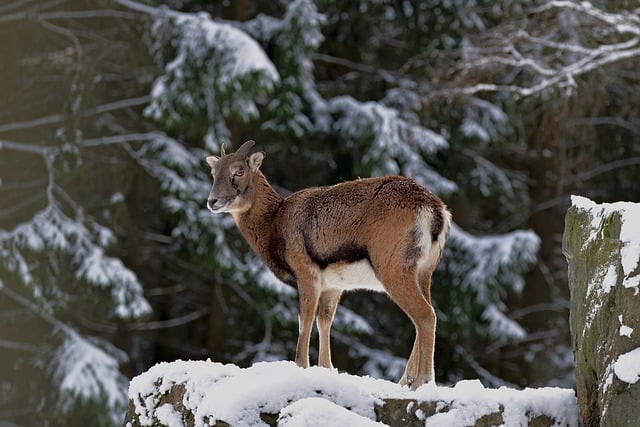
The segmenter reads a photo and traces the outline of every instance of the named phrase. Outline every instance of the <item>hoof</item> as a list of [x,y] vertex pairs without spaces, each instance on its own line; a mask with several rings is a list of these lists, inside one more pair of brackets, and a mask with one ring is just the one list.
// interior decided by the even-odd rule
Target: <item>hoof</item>
[[399,383],[400,385],[409,387],[409,389],[413,391],[425,384],[431,383],[435,384],[435,380],[427,378],[418,378],[414,379],[413,377],[409,376],[401,379]]
[[411,386],[414,382],[414,378],[411,376],[404,376],[400,379],[399,384],[402,386],[406,386],[411,387]]

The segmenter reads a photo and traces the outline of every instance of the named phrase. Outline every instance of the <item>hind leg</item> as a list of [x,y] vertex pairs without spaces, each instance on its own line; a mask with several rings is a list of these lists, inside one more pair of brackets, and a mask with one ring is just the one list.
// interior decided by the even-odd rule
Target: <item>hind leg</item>
[[405,385],[411,385],[418,376],[418,371],[414,369],[416,369],[419,363],[418,357],[420,353],[418,337],[416,333],[412,350],[408,359],[406,367],[404,372],[398,384]]
[[409,385],[411,389],[415,389],[421,385],[434,379],[434,363],[433,365],[436,322],[436,314],[431,304],[427,301],[413,269],[396,269],[395,271],[382,278],[387,292],[391,298],[407,315],[412,321],[416,329],[416,336],[412,352],[409,358],[401,383]]

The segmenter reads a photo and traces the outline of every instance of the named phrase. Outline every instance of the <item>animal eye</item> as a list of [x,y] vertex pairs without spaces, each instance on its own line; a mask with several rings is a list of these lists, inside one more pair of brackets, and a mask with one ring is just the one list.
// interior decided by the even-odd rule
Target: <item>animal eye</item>
[[234,172],[234,176],[242,176],[244,173],[244,169],[239,169]]

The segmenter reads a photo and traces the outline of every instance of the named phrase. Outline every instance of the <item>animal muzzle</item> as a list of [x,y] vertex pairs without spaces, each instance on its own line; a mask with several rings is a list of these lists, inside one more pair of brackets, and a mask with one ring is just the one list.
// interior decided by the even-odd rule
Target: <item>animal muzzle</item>
[[216,213],[224,212],[224,210],[227,204],[223,200],[215,198],[210,197],[207,201],[207,207],[211,212]]

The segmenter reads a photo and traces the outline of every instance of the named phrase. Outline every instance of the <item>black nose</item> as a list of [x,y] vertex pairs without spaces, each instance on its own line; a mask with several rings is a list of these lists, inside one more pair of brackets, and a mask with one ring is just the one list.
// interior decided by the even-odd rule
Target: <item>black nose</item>
[[209,198],[207,202],[207,207],[211,209],[217,203],[218,199],[213,198]]

